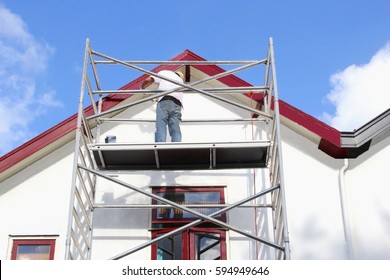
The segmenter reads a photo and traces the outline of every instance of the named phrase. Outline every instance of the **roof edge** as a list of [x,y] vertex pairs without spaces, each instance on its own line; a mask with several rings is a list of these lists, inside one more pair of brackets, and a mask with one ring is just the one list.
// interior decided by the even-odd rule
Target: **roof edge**
[[374,141],[373,140],[379,137],[384,133],[390,130],[390,108],[376,117],[359,128],[351,132],[340,132],[340,140],[341,142],[339,146],[336,146],[331,142],[324,138],[322,138],[319,145],[319,149],[336,158],[356,158],[365,152],[369,150],[371,145]]
[[17,148],[6,154],[1,157],[0,158],[1,165],[0,169],[0,173],[12,166],[16,163],[24,159],[34,153],[45,147],[51,143],[59,139],[70,132],[76,129],[76,125],[77,115],[72,115],[72,116],[63,121],[51,128],[42,133],[30,140],[26,142]]

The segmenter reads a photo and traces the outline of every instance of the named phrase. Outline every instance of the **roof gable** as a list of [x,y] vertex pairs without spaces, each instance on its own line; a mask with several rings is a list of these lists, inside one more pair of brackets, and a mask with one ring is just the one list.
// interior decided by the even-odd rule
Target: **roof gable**
[[[0,171],[3,176],[0,176],[0,181],[2,181],[6,170],[8,170],[7,174],[11,174],[17,172],[17,166],[23,166],[22,162],[34,155],[38,155],[35,161],[56,148],[54,147],[46,153],[42,152],[43,149],[56,142],[61,143],[61,139],[75,131],[76,127],[77,113],[68,118],[5,155],[0,158]],[[280,100],[279,104],[281,116],[295,125],[302,127],[318,136],[320,140],[318,144],[320,150],[336,158],[348,156],[351,149],[356,149],[356,147],[343,147],[341,139],[341,132],[294,107]],[[236,87],[251,86],[249,83],[232,74],[217,79],[228,87]],[[106,111],[122,102],[130,96],[123,94],[110,94],[105,99],[102,110]],[[187,67],[193,67],[207,75],[212,76],[226,71],[217,65],[196,65],[186,66]],[[171,59],[173,61],[207,61],[189,50],[186,50]],[[139,89],[147,74],[144,74],[127,84],[121,87],[120,90],[124,90]],[[158,66],[151,71],[156,72],[162,70],[175,70],[182,66],[167,64]],[[87,116],[92,110],[92,105],[85,109]],[[257,98],[258,105],[262,104],[262,98]],[[361,150],[363,153],[366,149]],[[365,145],[362,142],[361,146]],[[245,95],[249,96],[249,93]]]

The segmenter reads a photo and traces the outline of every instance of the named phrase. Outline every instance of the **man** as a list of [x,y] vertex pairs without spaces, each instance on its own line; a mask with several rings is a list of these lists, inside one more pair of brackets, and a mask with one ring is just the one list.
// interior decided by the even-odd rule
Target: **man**
[[[158,100],[156,111],[156,123],[155,142],[166,142],[166,131],[167,125],[171,138],[171,142],[181,142],[182,136],[180,127],[183,96],[182,92],[176,91],[164,96]],[[157,77],[150,76],[144,80],[142,84],[142,90],[154,83],[158,85],[158,90],[167,91],[179,87],[179,85]],[[183,73],[176,71],[176,72],[165,70],[163,70],[157,73],[159,75],[180,83],[183,83],[184,77]]]

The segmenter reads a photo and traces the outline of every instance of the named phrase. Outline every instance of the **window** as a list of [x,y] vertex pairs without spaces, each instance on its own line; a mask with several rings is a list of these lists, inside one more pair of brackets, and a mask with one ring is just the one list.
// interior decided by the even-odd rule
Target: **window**
[[12,247],[11,258],[13,260],[54,260],[55,239],[14,239]]
[[[182,232],[161,240],[152,245],[152,259],[157,260],[222,260],[226,259],[226,230],[210,222],[204,222],[195,227],[192,227]],[[221,209],[220,207],[211,207],[210,205],[225,204],[224,187],[157,187],[153,189],[153,193],[159,196],[172,201],[178,204],[189,205],[189,208],[193,209],[205,215],[209,215]],[[152,210],[152,226],[153,230],[152,235],[153,239],[170,232],[180,227],[185,224],[198,219],[196,215],[177,209],[169,207],[161,207]],[[226,221],[226,214],[221,214],[213,217],[219,220]],[[158,201],[153,201],[153,204],[165,205]]]
[[[205,188],[200,187],[192,188],[164,187],[159,187],[157,188],[153,188],[153,193],[159,196],[172,201],[178,204],[188,205],[192,205],[195,207],[188,207],[205,215],[209,215],[221,209],[217,207],[207,207],[207,205],[220,204],[224,204],[224,187],[215,187]],[[163,228],[172,224],[183,224],[198,219],[196,215],[188,212],[184,212],[180,209],[166,208],[158,208],[153,210],[152,217],[153,228]],[[213,217],[222,221],[226,221],[226,214],[222,214],[217,216]],[[164,205],[163,203],[153,200],[153,204]],[[201,205],[206,205],[205,207],[201,207]]]

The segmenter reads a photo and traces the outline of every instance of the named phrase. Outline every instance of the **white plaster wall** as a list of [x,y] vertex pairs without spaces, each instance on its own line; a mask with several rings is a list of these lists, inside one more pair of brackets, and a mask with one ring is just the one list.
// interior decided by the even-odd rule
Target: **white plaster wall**
[[[257,137],[262,136],[260,132],[264,127],[265,123],[261,121],[229,122],[215,122],[209,123],[201,122],[197,123],[185,121],[192,120],[207,120],[232,119],[250,119],[251,115],[249,111],[239,108],[221,101],[195,94],[184,94],[184,108],[182,111],[182,117],[183,123],[181,124],[182,136],[182,142],[198,142],[221,141],[247,141]],[[106,135],[115,135],[118,143],[152,143],[154,142],[156,102],[151,101],[134,106],[118,115],[118,118],[124,118],[136,120],[147,120],[151,122],[121,122],[112,129],[112,124],[103,124],[101,127],[101,135],[100,142],[104,142]],[[171,141],[167,132],[167,142]]]
[[65,243],[68,220],[69,198],[69,190],[71,183],[73,157],[74,141],[64,146],[11,177],[0,184],[0,220],[2,224],[0,228],[0,259],[6,259],[10,257],[11,248],[10,235],[17,236],[38,236],[54,235],[56,239],[55,259],[64,259],[65,253],[64,249]]
[[286,194],[286,200],[288,215],[288,222],[290,235],[291,259],[346,259],[346,249],[344,241],[344,236],[338,185],[338,173],[343,161],[332,159],[319,150],[316,145],[284,126],[282,130],[284,167]]
[[388,137],[374,146],[370,147],[370,150],[356,159],[350,161],[350,169],[346,172],[345,179],[345,186],[347,194],[348,212],[349,212],[354,258],[357,259],[390,259],[390,241],[389,237],[390,229],[390,174],[389,170],[390,162],[390,138]]

